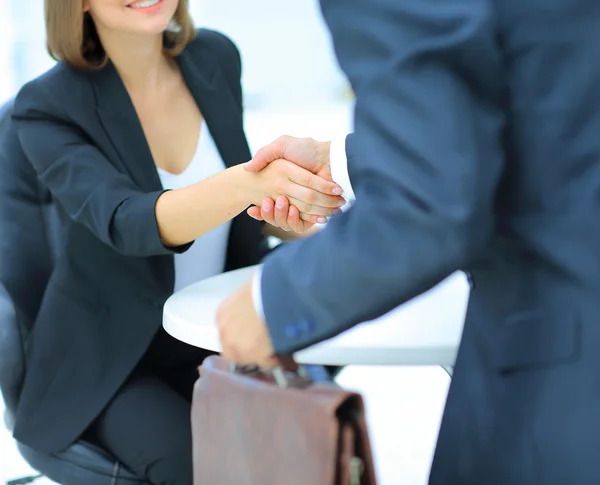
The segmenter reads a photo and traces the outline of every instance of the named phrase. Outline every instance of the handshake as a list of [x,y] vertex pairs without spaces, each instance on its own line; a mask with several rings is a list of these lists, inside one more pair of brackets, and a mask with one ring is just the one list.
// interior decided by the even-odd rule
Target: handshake
[[[309,138],[296,138],[288,136],[283,136],[259,150],[251,161],[246,163],[244,167],[247,172],[260,172],[264,170],[277,171],[279,176],[272,180],[280,182],[274,185],[274,193],[272,197],[265,197],[260,206],[254,205],[247,210],[248,215],[257,220],[264,221],[284,231],[291,231],[301,234],[309,230],[317,223],[325,223],[328,217],[339,213],[346,202],[342,196],[342,188],[333,182],[330,167],[330,142],[319,142]],[[282,178],[287,179],[289,183],[281,183]]]

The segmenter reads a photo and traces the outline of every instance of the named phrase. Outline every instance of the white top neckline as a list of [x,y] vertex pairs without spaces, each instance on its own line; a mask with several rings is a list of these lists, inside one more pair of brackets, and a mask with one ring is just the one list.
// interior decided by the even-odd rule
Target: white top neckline
[[206,121],[202,120],[200,127],[198,139],[195,151],[190,161],[183,171],[177,174],[175,174],[159,167],[157,167],[157,170],[161,179],[164,175],[166,178],[173,177],[177,177],[184,176],[187,172],[197,160],[198,156],[197,156],[206,135],[203,136],[205,122]]
[[[175,271],[175,286],[173,290],[177,291],[191,284],[209,277],[222,273],[225,266],[228,241],[231,221],[228,221],[196,239],[193,244],[186,252],[174,255]],[[224,170],[226,167],[207,126],[202,122],[197,150],[187,168],[179,174],[174,174],[158,168],[158,173],[163,189],[169,189],[174,190],[190,186]]]

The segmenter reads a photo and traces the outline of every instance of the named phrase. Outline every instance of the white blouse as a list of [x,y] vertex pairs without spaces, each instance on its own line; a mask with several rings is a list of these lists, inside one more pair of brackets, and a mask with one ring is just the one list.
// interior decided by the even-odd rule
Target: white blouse
[[[174,291],[206,278],[222,273],[225,266],[227,247],[231,220],[214,229],[196,240],[194,244],[184,253],[175,255],[175,284]],[[199,140],[196,152],[188,167],[180,174],[173,174],[159,168],[158,173],[164,189],[177,189],[189,186],[207,178],[221,171],[226,168],[208,128],[203,120],[201,127]]]

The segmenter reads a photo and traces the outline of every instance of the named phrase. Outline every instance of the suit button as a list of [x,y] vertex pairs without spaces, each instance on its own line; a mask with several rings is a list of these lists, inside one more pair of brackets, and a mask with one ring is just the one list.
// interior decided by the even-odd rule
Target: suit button
[[300,332],[305,333],[310,333],[314,331],[315,326],[313,321],[307,320],[303,320],[299,322],[298,327]]
[[301,334],[305,334],[313,332],[315,327],[314,322],[307,320],[302,320],[295,324],[290,324],[285,327],[285,333],[288,338],[298,338]]

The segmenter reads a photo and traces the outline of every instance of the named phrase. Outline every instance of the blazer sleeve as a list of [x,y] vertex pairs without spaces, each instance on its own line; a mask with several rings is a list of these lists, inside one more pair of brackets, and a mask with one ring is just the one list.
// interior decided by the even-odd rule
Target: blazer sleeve
[[466,266],[489,246],[494,224],[493,213],[494,194],[503,166],[502,138],[504,85],[501,54],[496,46],[493,9],[488,0],[321,0],[323,13],[332,33],[337,57],[356,94],[355,132],[347,141],[348,169],[357,200],[349,211],[333,218],[323,232],[280,249],[265,261],[262,273],[261,288],[266,320],[276,352],[286,354],[327,339],[359,323],[379,316],[435,285],[454,271]]
[[102,241],[120,253],[131,256],[146,256],[171,254],[185,251],[191,244],[170,248],[164,246],[160,238],[155,212],[155,205],[158,198],[164,191],[143,193],[128,176],[118,171],[90,141],[84,132],[69,119],[49,92],[36,80],[23,87],[16,99],[13,113],[13,117],[21,144],[29,161],[33,166],[40,180],[49,190],[53,197],[73,220],[84,225]]

